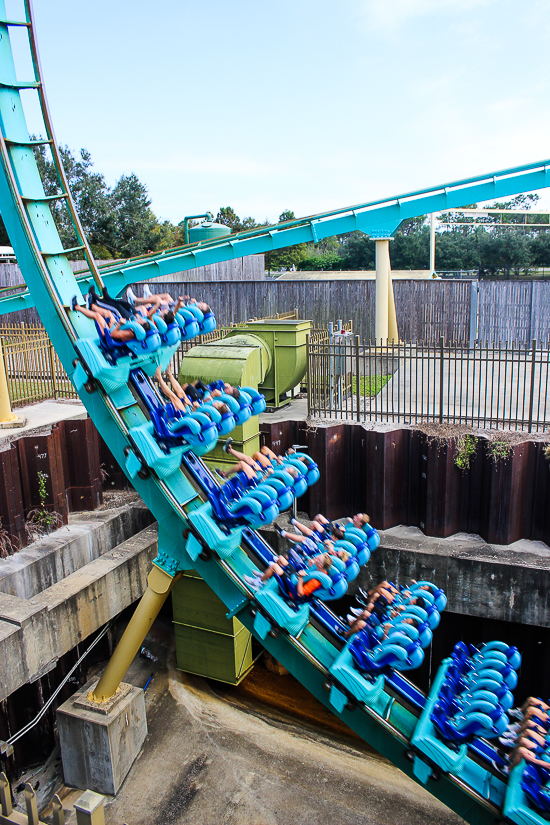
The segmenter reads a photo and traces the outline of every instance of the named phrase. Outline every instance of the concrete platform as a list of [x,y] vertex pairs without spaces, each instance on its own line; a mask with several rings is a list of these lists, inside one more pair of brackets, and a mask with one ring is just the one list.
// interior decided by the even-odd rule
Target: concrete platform
[[49,428],[59,421],[66,420],[84,419],[88,416],[85,406],[78,400],[67,399],[63,401],[45,401],[24,407],[16,408],[13,412],[21,417],[25,417],[27,421],[26,426],[13,428],[0,429],[0,444],[4,441],[11,441],[18,438],[27,433],[44,428]]

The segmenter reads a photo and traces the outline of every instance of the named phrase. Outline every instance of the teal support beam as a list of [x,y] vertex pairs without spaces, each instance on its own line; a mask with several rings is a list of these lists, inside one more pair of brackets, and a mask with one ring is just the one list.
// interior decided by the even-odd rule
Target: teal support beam
[[[550,186],[550,159],[539,162],[482,175],[389,198],[364,203],[269,227],[263,227],[200,243],[99,268],[100,275],[112,294],[117,294],[133,282],[149,281],[193,268],[304,243],[315,242],[336,234],[344,234],[358,230],[374,237],[389,236],[405,219],[465,205],[509,196]],[[0,315],[33,306],[32,297],[26,292],[0,300]],[[81,291],[86,292],[93,279],[92,273],[88,273],[77,278]]]

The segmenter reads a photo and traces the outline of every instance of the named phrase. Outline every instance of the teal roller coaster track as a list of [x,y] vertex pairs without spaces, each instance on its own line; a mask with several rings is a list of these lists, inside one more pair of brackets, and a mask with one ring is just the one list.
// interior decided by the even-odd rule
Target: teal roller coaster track
[[[303,621],[286,622],[245,583],[244,577],[256,565],[265,566],[273,554],[254,529],[243,525],[223,531],[213,517],[207,500],[220,486],[195,450],[159,451],[151,434],[150,414],[135,388],[137,371],[150,397],[156,395],[149,378],[158,366],[166,366],[176,345],[110,362],[100,348],[92,321],[69,309],[73,295],[86,291],[93,281],[99,290],[105,284],[114,295],[126,285],[194,267],[359,230],[374,237],[392,232],[405,218],[550,186],[550,160],[476,177],[205,242],[98,268],[82,231],[62,167],[46,100],[36,44],[31,3],[26,0],[23,20],[7,20],[4,2],[0,0],[0,211],[25,279],[26,290],[0,301],[0,314],[35,305],[57,352],[94,423],[159,524],[159,552],[154,564],[171,577],[185,569],[195,568],[227,606],[228,615],[235,616],[322,702],[377,750],[470,823],[490,823],[505,817],[514,822],[546,822],[525,797],[517,768],[509,781],[495,765],[496,751],[485,739],[471,737],[460,746],[435,735],[430,715],[450,662],[444,663],[429,698],[397,671],[385,670],[375,688],[345,661],[348,650],[340,622],[322,602],[313,599]],[[13,26],[25,28],[34,69],[33,77],[22,82],[16,76],[9,34]],[[57,167],[59,195],[46,197],[34,155],[34,145],[47,144]],[[21,91],[33,89],[39,100],[44,124],[43,137],[31,141],[21,101]],[[64,250],[49,205],[53,198],[61,200],[69,211],[77,241],[73,248]],[[66,255],[78,250],[88,261],[89,271],[75,278]]]

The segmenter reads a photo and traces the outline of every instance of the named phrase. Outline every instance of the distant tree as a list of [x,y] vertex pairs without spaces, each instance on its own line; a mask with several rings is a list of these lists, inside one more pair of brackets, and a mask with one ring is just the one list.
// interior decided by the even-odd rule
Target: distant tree
[[342,269],[353,270],[373,270],[375,267],[375,242],[361,232],[357,232],[353,234],[345,245],[343,251],[343,256]]
[[216,222],[227,226],[230,228],[232,233],[235,233],[255,228],[262,225],[257,223],[254,218],[249,216],[241,220],[237,215],[232,207],[229,206],[225,207],[221,207],[216,217]]
[[141,183],[134,173],[120,178],[109,196],[110,214],[110,236],[106,242],[106,246],[117,256],[128,257],[144,254],[148,251],[154,251],[158,237],[157,229],[158,223],[150,207],[150,201],[145,185]]
[[528,274],[532,262],[529,245],[529,237],[524,235],[522,231],[509,231],[497,229],[493,232],[480,231],[476,236],[479,250],[480,274],[487,273],[493,277],[502,271],[503,276],[508,279],[513,275],[519,277],[521,273]]
[[[60,146],[59,151],[71,193],[85,234],[95,255],[99,257],[111,257],[104,244],[110,234],[110,217],[109,190],[102,175],[91,171],[93,166],[90,153],[85,149],[80,150],[80,157],[76,158],[67,146]],[[55,166],[44,145],[34,146],[35,156],[46,195],[58,195],[61,190]],[[50,201],[50,206],[63,246],[67,248],[75,245],[76,237],[72,223],[64,201]]]
[[534,236],[529,239],[529,247],[532,265],[538,267],[550,267],[550,233],[546,230],[542,230]]
[[403,221],[398,228],[397,232],[406,236],[419,233],[426,225],[428,215],[423,215],[410,218]]
[[291,210],[285,210],[280,214],[279,219],[279,223],[295,220],[295,213]]
[[[295,265],[297,269],[301,269],[301,263],[307,255],[308,244],[303,243],[292,246],[269,251],[265,255],[265,266],[267,270],[273,270],[277,271],[283,268],[291,269]],[[286,209],[279,216],[278,223],[295,220],[295,215],[293,211]]]

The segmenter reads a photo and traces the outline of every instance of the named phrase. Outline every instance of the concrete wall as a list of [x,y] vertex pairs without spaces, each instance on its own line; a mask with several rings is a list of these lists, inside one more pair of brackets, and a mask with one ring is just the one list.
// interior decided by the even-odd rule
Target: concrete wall
[[157,553],[157,529],[156,524],[145,529],[31,598],[27,599],[7,593],[0,594],[0,702],[25,684],[33,682],[53,668],[60,657],[72,649],[141,597],[146,587],[151,564]]

